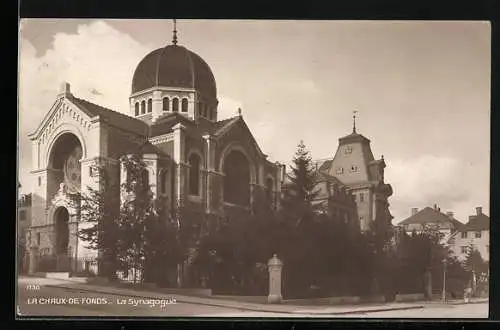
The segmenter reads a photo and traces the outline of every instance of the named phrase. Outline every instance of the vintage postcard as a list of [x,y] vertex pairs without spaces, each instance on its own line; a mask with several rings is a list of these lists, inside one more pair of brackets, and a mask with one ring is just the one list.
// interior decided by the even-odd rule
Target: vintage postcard
[[18,128],[17,316],[257,317],[342,318],[488,318],[490,217],[489,210],[491,25],[484,21],[361,21],[57,19],[22,19],[20,23]]

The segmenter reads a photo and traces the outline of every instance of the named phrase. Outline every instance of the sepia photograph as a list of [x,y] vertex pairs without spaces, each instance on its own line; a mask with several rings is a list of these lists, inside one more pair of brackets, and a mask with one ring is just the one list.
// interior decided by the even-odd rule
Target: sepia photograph
[[19,23],[16,260],[16,319],[35,317],[272,318],[409,318],[413,319],[488,318],[490,265],[490,150],[491,24],[483,21],[124,19],[25,19]]

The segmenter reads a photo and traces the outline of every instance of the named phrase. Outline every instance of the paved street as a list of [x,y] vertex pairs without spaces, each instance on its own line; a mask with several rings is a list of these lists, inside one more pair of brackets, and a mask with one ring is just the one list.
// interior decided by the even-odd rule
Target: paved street
[[427,304],[422,308],[376,312],[332,314],[339,311],[339,308],[350,311],[361,307],[328,307],[312,310],[306,307],[297,309],[292,313],[282,312],[254,311],[244,310],[229,306],[222,307],[176,301],[175,296],[154,300],[132,296],[104,293],[97,293],[80,290],[54,287],[48,287],[48,285],[67,284],[67,281],[41,278],[19,278],[19,286],[18,313],[27,316],[145,316],[157,317],[161,316],[172,317],[184,316],[213,317],[271,317],[294,318],[298,317],[315,318],[469,318],[488,318],[488,303],[481,303],[462,305]]

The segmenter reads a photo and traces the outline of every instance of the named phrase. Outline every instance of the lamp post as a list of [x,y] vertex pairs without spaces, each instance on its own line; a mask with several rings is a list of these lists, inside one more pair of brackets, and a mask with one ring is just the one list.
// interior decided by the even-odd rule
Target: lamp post
[[446,259],[444,259],[442,260],[443,268],[443,277],[442,294],[442,301],[445,302],[446,302],[446,273],[447,263]]

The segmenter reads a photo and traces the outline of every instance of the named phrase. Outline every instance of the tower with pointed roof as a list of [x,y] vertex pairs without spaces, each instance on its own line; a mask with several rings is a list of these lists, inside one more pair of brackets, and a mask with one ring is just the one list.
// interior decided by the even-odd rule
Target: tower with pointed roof
[[374,221],[378,218],[390,222],[393,216],[390,214],[388,198],[392,195],[392,186],[384,182],[384,170],[386,166],[383,156],[379,159],[375,159],[372,152],[369,139],[357,132],[356,125],[356,112],[354,112],[352,133],[343,137],[339,138],[339,144],[333,159],[325,161],[320,165],[320,170],[339,179],[342,183],[346,185],[351,192],[355,197],[360,226],[361,230],[366,230],[370,228],[370,223]]

